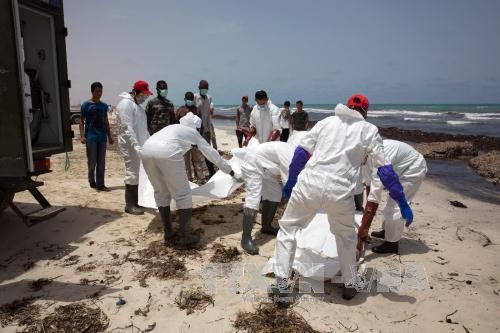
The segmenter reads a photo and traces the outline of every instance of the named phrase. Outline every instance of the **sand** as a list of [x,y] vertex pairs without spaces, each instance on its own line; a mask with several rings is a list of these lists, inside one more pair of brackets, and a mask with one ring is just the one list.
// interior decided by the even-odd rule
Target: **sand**
[[[52,156],[52,173],[37,177],[46,184],[40,189],[52,205],[66,207],[65,211],[53,218],[28,228],[9,208],[0,214],[0,305],[24,298],[36,297],[35,304],[40,305],[42,315],[48,315],[58,306],[79,302],[103,311],[109,320],[108,332],[129,332],[150,329],[154,332],[235,332],[232,325],[238,311],[251,311],[257,306],[258,298],[252,300],[251,296],[265,297],[264,292],[247,290],[245,280],[231,286],[231,269],[227,266],[218,273],[216,291],[205,287],[201,267],[209,264],[219,244],[240,249],[243,192],[224,200],[197,203],[192,225],[202,229],[203,246],[199,253],[159,252],[158,257],[150,254],[149,261],[179,259],[187,269],[170,279],[150,277],[142,281],[138,278],[143,267],[138,251],[161,239],[160,222],[157,212],[151,209],[142,216],[132,216],[124,213],[123,163],[121,157],[113,147],[109,149],[106,162],[106,184],[113,190],[108,193],[89,189],[86,179],[85,147],[74,138],[74,151],[68,154],[71,164],[69,171],[64,170],[65,155]],[[403,276],[403,281],[418,281],[424,288],[388,292],[378,291],[375,284],[370,292],[359,293],[352,301],[341,300],[339,285],[326,283],[324,294],[305,295],[294,309],[314,330],[330,332],[494,332],[500,329],[500,272],[498,259],[500,238],[500,198],[490,196],[490,200],[479,200],[465,191],[452,191],[435,177],[427,177],[414,201],[415,220],[400,243],[400,255],[378,255],[367,250],[366,263],[369,268],[394,267],[396,277]],[[236,264],[263,265],[273,253],[275,238],[260,234],[260,225],[255,225],[254,234],[261,251],[259,256],[242,255]],[[179,309],[175,301],[182,292],[199,288],[213,296],[213,303],[191,312]],[[236,146],[236,137],[216,129],[219,150],[229,150]],[[27,193],[19,193],[14,199],[26,211],[35,209],[35,200]],[[1,332],[14,332],[21,329],[13,325],[0,328]],[[458,200],[469,208],[452,207],[448,200]],[[372,230],[380,228],[381,217],[378,213]],[[32,282],[41,278],[50,279],[37,284]]]

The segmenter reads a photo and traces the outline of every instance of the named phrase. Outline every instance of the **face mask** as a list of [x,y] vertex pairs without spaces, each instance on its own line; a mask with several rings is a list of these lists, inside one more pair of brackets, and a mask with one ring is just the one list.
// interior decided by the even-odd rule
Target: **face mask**
[[194,101],[192,100],[185,100],[186,107],[187,106],[193,106],[194,105]]
[[200,89],[199,92],[200,90],[200,95],[205,96],[206,96],[208,89]]
[[137,104],[141,105],[142,104],[146,101],[147,97],[148,96],[143,96],[145,95],[138,97],[136,97],[136,100]]
[[267,105],[265,104],[261,105],[258,105],[258,109],[262,111],[263,110],[265,110]]
[[159,95],[163,97],[167,97],[168,91],[168,89],[161,89],[163,90],[159,90]]

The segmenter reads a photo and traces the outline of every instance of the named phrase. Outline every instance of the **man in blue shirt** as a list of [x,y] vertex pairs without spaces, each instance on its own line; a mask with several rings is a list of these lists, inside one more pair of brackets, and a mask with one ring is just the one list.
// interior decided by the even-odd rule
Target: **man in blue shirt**
[[104,184],[106,145],[108,139],[110,145],[114,144],[111,134],[107,115],[108,105],[100,100],[102,95],[103,85],[99,82],[95,82],[91,84],[92,98],[81,105],[81,121],[79,126],[80,132],[80,140],[82,144],[86,144],[86,148],[88,164],[88,180],[91,188],[95,188],[99,191],[111,191]]

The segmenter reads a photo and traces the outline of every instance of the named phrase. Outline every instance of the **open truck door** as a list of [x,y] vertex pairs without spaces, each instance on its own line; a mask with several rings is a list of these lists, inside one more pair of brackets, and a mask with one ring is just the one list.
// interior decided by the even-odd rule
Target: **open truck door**
[[[69,118],[69,90],[70,84],[67,73],[65,37],[67,33],[64,23],[63,5],[62,0],[1,0],[0,5],[0,39],[5,47],[0,54],[0,129],[0,212],[9,206],[27,223],[31,224],[55,215],[65,208],[53,208],[37,188],[44,183],[31,180],[31,176],[50,172],[50,155],[72,151],[72,139],[73,135]],[[25,215],[12,200],[16,192],[29,190],[43,208]]]

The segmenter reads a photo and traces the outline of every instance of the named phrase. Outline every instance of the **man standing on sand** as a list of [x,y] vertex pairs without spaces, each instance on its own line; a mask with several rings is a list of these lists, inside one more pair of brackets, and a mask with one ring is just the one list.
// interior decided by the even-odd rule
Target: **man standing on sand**
[[88,164],[88,179],[90,187],[100,191],[110,191],[104,184],[106,145],[108,139],[110,146],[114,143],[112,138],[107,114],[108,110],[108,105],[101,101],[103,87],[100,82],[95,82],[91,84],[92,98],[81,105],[81,120],[79,125],[80,135],[80,140],[82,144],[86,144],[86,148]]
[[281,128],[279,124],[279,116],[280,112],[278,107],[271,102],[268,97],[266,92],[263,90],[255,92],[255,98],[256,104],[253,108],[250,117],[250,130],[242,146],[247,146],[250,140],[254,135],[260,143],[277,140],[280,136]]
[[290,101],[286,101],[285,100],[283,109],[280,110],[280,115],[279,119],[280,121],[280,125],[282,129],[280,137],[280,141],[285,142],[287,142],[290,132],[290,125],[292,122],[292,120],[290,112]]
[[352,196],[361,189],[361,166],[367,155],[371,158],[381,180],[393,198],[397,198],[403,217],[409,221],[414,217],[405,199],[402,187],[394,170],[390,164],[386,165],[384,155],[384,148],[377,127],[365,121],[369,105],[368,99],[364,95],[356,94],[349,98],[346,105],[338,104],[335,109],[335,115],[320,121],[302,137],[290,164],[287,182],[283,188],[283,198],[290,198],[286,209],[279,223],[280,227],[275,248],[276,263],[274,269],[277,283],[269,288],[276,302],[281,303],[290,291],[288,280],[291,274],[297,245],[297,233],[307,227],[319,209],[324,210],[328,216],[330,227],[336,239],[338,253],[344,285],[342,295],[343,299],[352,299],[357,293],[355,287],[359,280],[356,269],[356,235],[354,227],[354,204]]
[[309,124],[308,113],[304,111],[303,110],[303,102],[299,99],[296,103],[296,111],[291,115],[293,123],[293,130],[298,131],[305,131],[309,128]]
[[123,156],[125,164],[125,175],[124,179],[125,185],[125,202],[126,200],[125,212],[136,215],[144,214],[144,209],[138,206],[138,191],[139,173],[141,161],[139,155],[144,143],[150,136],[147,129],[147,118],[142,105],[148,97],[152,95],[147,82],[141,80],[134,83],[131,93],[125,93],[120,94],[121,100],[116,107],[117,111],[118,143],[119,149]]
[[147,118],[147,122],[148,130],[149,134],[152,135],[166,126],[167,126],[176,122],[175,118],[174,107],[173,103],[167,98],[168,90],[168,84],[163,80],[159,80],[156,85],[157,97],[153,98],[148,102],[145,110]]
[[[212,101],[212,97],[207,94],[209,87],[209,83],[205,80],[201,80],[198,86],[199,92],[194,94],[194,98],[195,104],[202,120],[201,134],[210,145],[211,141],[211,123],[212,125],[211,115],[213,107]],[[213,163],[207,159],[205,159],[206,163],[209,173],[209,177],[212,177],[215,173],[215,171]]]
[[251,109],[248,103],[248,96],[243,96],[241,100],[242,101],[241,105],[237,108],[236,113],[236,134],[238,142],[239,148],[242,148],[243,137],[247,135],[250,128],[250,119]]
[[[383,140],[385,158],[392,164],[394,169],[397,174],[405,192],[407,201],[411,201],[418,190],[427,172],[427,166],[424,157],[412,147],[406,143],[394,140]],[[405,222],[398,207],[398,202],[389,196],[383,211],[384,222],[381,231],[375,231],[370,234],[374,237],[385,239],[384,243],[379,246],[372,247],[372,251],[378,253],[391,253],[398,254],[399,248],[399,241],[402,237],[404,230]],[[358,251],[363,251],[365,242],[368,236],[368,232],[372,221],[377,211],[384,187],[376,173],[371,159],[368,159],[366,164],[363,168],[369,180],[371,180],[371,185],[367,187],[368,197],[360,228],[358,230]]]

